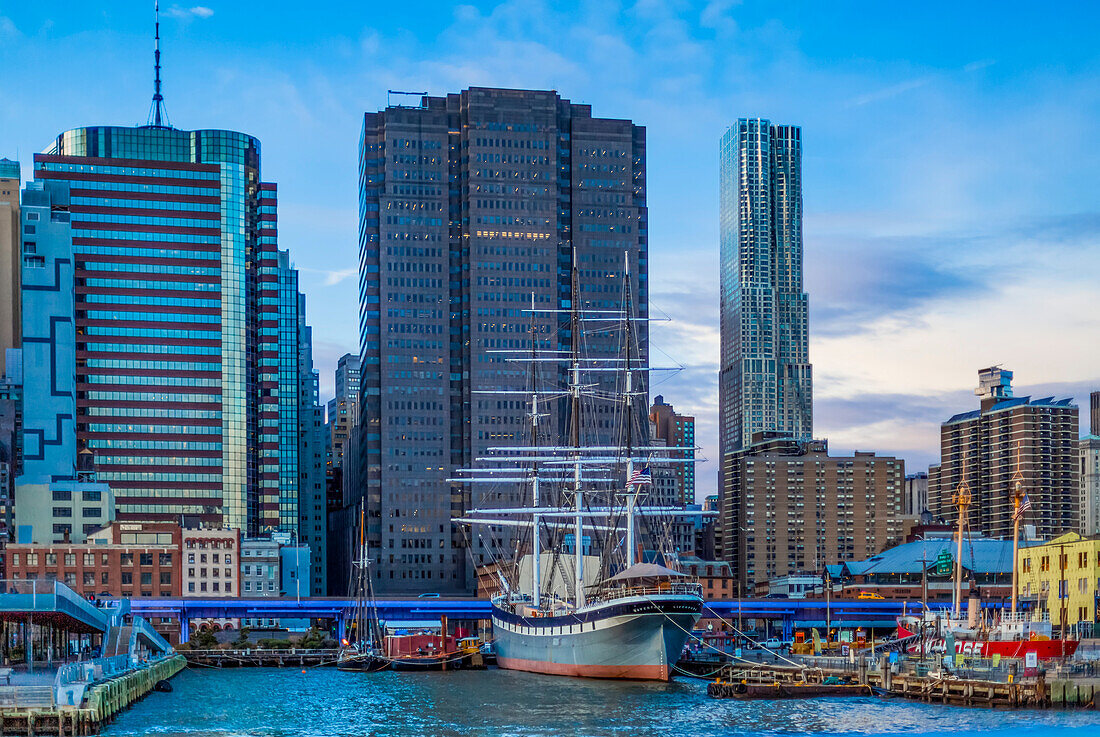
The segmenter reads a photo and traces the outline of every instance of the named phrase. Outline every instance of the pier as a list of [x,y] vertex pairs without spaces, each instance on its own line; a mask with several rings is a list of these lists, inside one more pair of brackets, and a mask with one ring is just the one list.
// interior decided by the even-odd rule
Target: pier
[[221,649],[185,650],[180,653],[189,666],[221,668],[257,667],[335,667],[339,653],[339,649],[312,649],[302,648],[268,649]]
[[186,663],[148,621],[131,613],[128,600],[110,601],[107,606],[96,606],[57,581],[23,579],[0,582],[0,620],[4,634],[0,648],[0,734],[39,735],[93,735],[116,714],[186,667]]
[[886,659],[871,660],[863,655],[854,662],[826,662],[840,659],[817,659],[819,663],[807,662],[802,665],[780,664],[724,664],[720,661],[690,660],[680,662],[677,668],[700,677],[717,672],[718,676],[708,686],[708,696],[715,698],[739,698],[737,686],[742,683],[757,686],[803,684],[821,684],[828,680],[866,686],[874,693],[931,703],[962,706],[983,706],[993,708],[1079,708],[1094,709],[1100,693],[1100,678],[1052,667],[1035,675],[1017,679],[1012,665],[1004,668],[962,668],[954,670],[930,670],[927,665],[911,661],[891,663]]

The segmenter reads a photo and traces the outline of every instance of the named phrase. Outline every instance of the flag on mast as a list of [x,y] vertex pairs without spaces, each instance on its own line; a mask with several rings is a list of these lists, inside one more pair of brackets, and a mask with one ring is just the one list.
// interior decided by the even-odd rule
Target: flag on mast
[[639,485],[652,484],[652,476],[650,467],[647,465],[642,468],[633,472],[627,483],[627,487],[634,485]]
[[1019,520],[1025,512],[1031,510],[1032,506],[1031,502],[1027,494],[1025,492],[1014,515],[1014,522]]

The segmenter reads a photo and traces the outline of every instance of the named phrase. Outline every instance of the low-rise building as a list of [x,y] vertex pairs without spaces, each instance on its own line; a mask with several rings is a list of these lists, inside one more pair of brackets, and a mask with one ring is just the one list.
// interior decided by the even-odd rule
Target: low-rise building
[[38,579],[60,581],[87,598],[179,597],[181,593],[180,526],[170,523],[114,523],[93,534],[83,543],[14,543],[9,545],[9,576],[13,579],[33,580]]
[[1020,597],[1025,604],[1030,605],[1036,618],[1049,618],[1057,631],[1066,631],[1081,637],[1093,637],[1100,614],[1100,537],[1087,537],[1071,532],[1045,543],[1023,548],[1018,552]]
[[813,573],[794,573],[768,581],[765,595],[774,598],[804,599],[822,595],[824,582],[822,575]]
[[[928,602],[952,602],[955,562],[958,550],[956,538],[950,534],[906,543],[887,549],[866,559],[827,566],[832,595],[844,598],[856,598],[862,595],[893,600],[920,601],[925,590]],[[964,540],[962,558],[962,596],[967,598],[972,587],[977,589],[984,600],[1005,600],[1011,597],[1012,569],[1012,541],[976,537]]]

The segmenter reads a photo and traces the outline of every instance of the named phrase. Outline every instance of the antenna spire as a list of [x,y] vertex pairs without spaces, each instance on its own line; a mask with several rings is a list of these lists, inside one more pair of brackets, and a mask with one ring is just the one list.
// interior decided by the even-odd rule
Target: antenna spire
[[159,9],[159,0],[155,0],[155,48],[154,52],[155,66],[154,92],[152,100],[152,108],[150,112],[149,124],[155,127],[164,127],[167,116],[163,109],[164,108],[163,97],[161,93],[161,80],[160,76],[161,66],[160,62]]

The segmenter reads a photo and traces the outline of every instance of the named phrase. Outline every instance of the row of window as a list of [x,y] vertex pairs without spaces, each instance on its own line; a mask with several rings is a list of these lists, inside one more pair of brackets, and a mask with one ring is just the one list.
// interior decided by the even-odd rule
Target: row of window
[[[24,554],[15,551],[11,556],[11,566],[21,566],[21,554],[27,566],[38,566],[41,560],[46,566],[57,567],[59,559],[59,554],[55,552],[32,552]],[[92,567],[96,566],[97,553],[90,552],[81,554],[81,559],[83,567]],[[139,565],[143,567],[153,566],[154,553],[139,553],[137,560]],[[65,567],[75,567],[77,563],[77,553],[63,553],[60,559]],[[172,566],[173,553],[164,552],[158,554],[157,561],[160,567]],[[123,566],[132,566],[135,562],[135,553],[122,552],[120,556],[119,564]],[[110,565],[108,553],[101,553],[99,565],[104,566]]]

